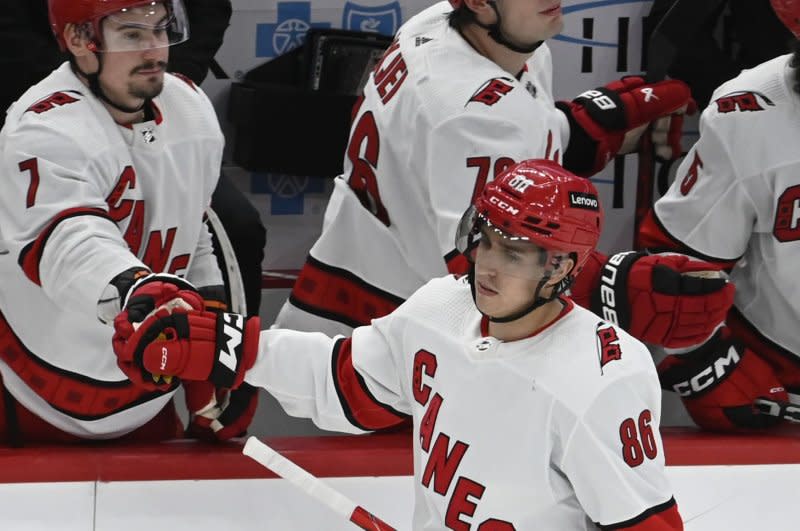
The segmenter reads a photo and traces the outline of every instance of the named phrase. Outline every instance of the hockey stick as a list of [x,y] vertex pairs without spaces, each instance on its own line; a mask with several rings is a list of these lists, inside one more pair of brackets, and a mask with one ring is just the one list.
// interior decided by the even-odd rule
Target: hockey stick
[[241,272],[233,246],[221,221],[216,213],[209,207],[206,211],[207,221],[214,237],[219,245],[219,251],[222,255],[224,263],[226,267],[225,276],[228,281],[226,288],[229,290],[230,300],[230,312],[247,315],[246,297]]
[[[721,4],[722,0],[676,0],[654,29],[648,41],[647,54],[647,70],[645,78],[649,84],[666,79],[668,70],[680,49],[692,40],[709,17]],[[651,136],[651,127],[642,136],[641,144],[639,150],[637,188],[634,218],[634,249],[640,249],[639,228],[647,213],[652,208],[656,158]]]
[[313,497],[336,513],[362,529],[370,531],[396,531],[396,530],[336,490],[256,438],[251,436],[247,440],[242,452]]

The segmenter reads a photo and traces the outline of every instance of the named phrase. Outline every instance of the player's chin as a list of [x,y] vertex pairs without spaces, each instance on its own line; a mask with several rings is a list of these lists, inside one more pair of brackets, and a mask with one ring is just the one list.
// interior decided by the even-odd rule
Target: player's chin
[[152,77],[143,82],[136,83],[130,91],[131,95],[141,99],[152,99],[159,95],[163,89],[163,73],[157,77]]
[[500,297],[496,294],[483,294],[479,291],[476,291],[475,300],[478,310],[485,315],[494,315],[501,311],[501,304]]

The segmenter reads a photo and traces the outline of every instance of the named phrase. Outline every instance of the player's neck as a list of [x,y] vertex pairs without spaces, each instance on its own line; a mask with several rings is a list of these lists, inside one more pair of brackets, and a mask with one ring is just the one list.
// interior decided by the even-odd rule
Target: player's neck
[[517,53],[498,43],[490,37],[486,29],[481,27],[476,24],[467,24],[460,32],[463,38],[480,54],[497,64],[511,75],[515,77],[523,70],[526,62],[532,54]]
[[112,106],[105,102],[102,102],[104,106],[109,112],[116,123],[122,125],[130,125],[144,121],[145,113],[143,109],[130,113],[122,111]]
[[526,315],[512,322],[505,323],[489,321],[488,328],[489,335],[506,342],[520,340],[534,335],[557,319],[565,306],[558,298],[543,305]]

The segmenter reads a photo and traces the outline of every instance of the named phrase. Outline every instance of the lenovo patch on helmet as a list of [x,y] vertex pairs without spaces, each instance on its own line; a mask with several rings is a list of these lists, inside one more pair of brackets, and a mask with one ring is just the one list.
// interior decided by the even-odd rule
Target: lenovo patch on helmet
[[569,199],[571,207],[586,209],[595,211],[599,211],[599,202],[597,196],[588,193],[578,192],[571,192],[569,194]]

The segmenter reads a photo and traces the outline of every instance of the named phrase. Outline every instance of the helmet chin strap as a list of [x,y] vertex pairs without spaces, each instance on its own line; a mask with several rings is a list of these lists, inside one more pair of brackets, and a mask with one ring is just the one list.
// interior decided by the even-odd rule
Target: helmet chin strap
[[487,30],[490,37],[499,44],[517,53],[530,54],[534,52],[544,41],[538,41],[527,46],[519,46],[509,41],[502,31],[502,17],[495,0],[488,0],[487,2],[495,12],[497,19],[495,23],[491,24],[486,24],[476,21],[479,26]]
[[94,52],[98,62],[98,68],[96,72],[89,74],[80,69],[72,55],[70,58],[70,62],[74,71],[80,76],[86,79],[88,82],[90,90],[95,96],[114,108],[122,112],[132,114],[143,110],[150,100],[145,98],[140,106],[136,107],[130,107],[119,104],[111,100],[102,89],[99,80],[99,76],[102,71],[103,65],[103,58],[102,53]]
[[[488,315],[478,309],[481,314],[488,318],[489,322],[503,323],[507,323],[515,321],[529,314],[543,305],[557,298],[561,291],[554,289],[550,296],[546,298],[539,295],[542,289],[551,276],[547,275],[542,278],[537,285],[534,295],[532,303],[523,309],[506,316],[498,317]],[[475,264],[472,262],[468,275],[468,279],[473,300],[477,304],[475,282]]]

